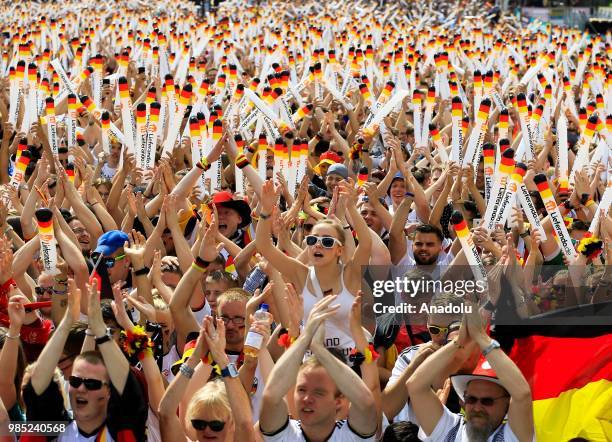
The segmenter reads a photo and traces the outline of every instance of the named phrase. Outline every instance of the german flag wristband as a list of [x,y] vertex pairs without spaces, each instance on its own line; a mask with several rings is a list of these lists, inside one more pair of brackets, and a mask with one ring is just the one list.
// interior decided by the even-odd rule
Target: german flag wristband
[[204,157],[195,165],[199,168],[204,170],[205,171],[209,170],[211,166],[210,165],[206,157]]
[[239,154],[236,159],[236,163],[235,163],[238,168],[242,169],[249,165],[249,161],[248,160],[244,154]]

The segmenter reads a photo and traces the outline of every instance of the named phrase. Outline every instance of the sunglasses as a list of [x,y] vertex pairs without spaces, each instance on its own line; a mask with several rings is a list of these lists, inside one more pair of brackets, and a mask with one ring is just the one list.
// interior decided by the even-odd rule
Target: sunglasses
[[34,288],[36,295],[42,295],[45,293],[52,293],[53,288],[51,287],[40,287],[38,286]]
[[102,261],[104,264],[108,269],[112,268],[115,264],[117,262],[125,258],[125,254],[123,254],[115,257],[103,258]]
[[434,325],[428,325],[428,329],[430,334],[433,335],[439,335],[437,334],[443,333],[448,334],[450,327],[441,327]]
[[107,384],[106,382],[99,380],[95,379],[83,378],[75,376],[70,376],[69,381],[70,386],[74,388],[79,388],[83,383],[87,390],[92,391],[100,390],[103,386]]
[[508,395],[497,397],[478,397],[470,395],[465,395],[464,400],[465,404],[474,405],[479,402],[484,406],[489,407],[493,405],[495,401],[501,399],[509,397]]
[[305,237],[307,246],[314,246],[319,242],[323,248],[329,249],[333,248],[335,244],[342,245],[340,241],[335,238],[331,237],[321,237],[313,235],[309,235]]
[[200,431],[204,431],[208,426],[214,432],[221,432],[224,428],[225,422],[217,420],[209,421],[198,419],[191,419],[191,423],[194,429]]

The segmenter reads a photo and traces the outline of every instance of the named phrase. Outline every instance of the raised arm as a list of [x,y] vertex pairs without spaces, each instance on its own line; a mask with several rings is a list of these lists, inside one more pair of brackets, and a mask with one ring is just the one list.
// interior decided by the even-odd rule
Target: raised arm
[[[98,345],[98,349],[102,355],[111,382],[120,395],[122,395],[126,384],[130,369],[129,364],[119,347],[114,340],[110,339]],[[88,319],[89,328],[96,338],[100,338],[107,333],[107,329],[102,317],[99,295],[97,285],[91,284],[89,288]]]
[[284,399],[286,394],[294,384],[305,352],[308,348],[316,330],[323,320],[335,313],[339,306],[328,307],[338,297],[334,295],[324,298],[316,304],[310,314],[303,333],[289,348],[276,363],[270,375],[269,382],[267,382],[264,390],[259,424],[261,430],[265,433],[273,433],[277,431],[288,421],[288,409]]
[[[251,442],[255,442],[255,434],[253,428],[251,406],[245,390],[242,385],[240,378],[235,378],[228,376],[224,376],[223,378],[235,426],[236,433],[241,441]],[[216,318],[216,329],[214,325],[215,320],[209,316],[205,318],[204,327],[204,336],[211,355],[218,365],[221,370],[225,369],[229,364],[229,360],[225,352],[225,324],[221,318]]]
[[31,378],[32,387],[37,395],[41,395],[46,390],[50,383],[62,353],[71,328],[74,322],[78,320],[80,316],[80,300],[81,292],[77,287],[73,279],[69,279],[68,284],[68,307],[61,322],[60,322],[45,345],[34,367]]
[[256,234],[256,245],[259,252],[276,268],[283,271],[290,281],[300,290],[304,286],[307,272],[307,267],[295,259],[287,256],[272,244],[271,221],[271,217],[274,206],[277,200],[277,195],[274,189],[272,182],[268,180],[264,183],[263,188],[262,196],[260,201],[261,205],[260,219],[257,225]]
[[356,432],[363,437],[370,436],[376,432],[377,426],[377,410],[375,401],[372,394],[366,385],[353,370],[329,352],[323,343],[325,338],[325,332],[324,325],[321,324],[313,339],[310,347],[314,354],[324,367],[342,394],[349,400],[351,405],[349,411],[348,420],[351,427]]
[[[519,440],[531,441],[534,436],[533,407],[530,387],[520,370],[502,349],[498,348],[489,352],[485,357],[497,375],[502,385],[510,395],[510,403],[508,411],[508,424]],[[477,308],[472,308],[472,313],[467,315],[467,325],[470,338],[474,340],[482,352],[490,346],[492,339],[486,334],[482,320]]]
[[412,202],[412,198],[405,198],[400,204],[393,216],[393,220],[391,225],[389,243],[389,249],[392,263],[396,265],[399,263],[406,253],[407,249],[406,239],[404,230]]

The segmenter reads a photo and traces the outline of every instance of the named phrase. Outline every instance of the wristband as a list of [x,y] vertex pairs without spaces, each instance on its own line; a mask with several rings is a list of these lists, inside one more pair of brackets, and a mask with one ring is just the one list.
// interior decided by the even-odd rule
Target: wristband
[[15,335],[17,336],[11,336],[8,332],[5,334],[5,338],[7,339],[14,340],[19,340],[20,338],[20,334]]
[[140,269],[136,270],[133,271],[134,276],[139,276],[148,275],[148,274],[150,270],[148,267],[145,266]]
[[266,215],[260,212],[260,217],[262,220],[266,220],[270,218],[271,215]]
[[107,329],[105,334],[99,337],[95,337],[95,344],[99,346],[107,342],[111,341],[112,337],[110,330],[111,329]]
[[482,351],[482,355],[485,357],[492,351],[495,349],[500,348],[500,346],[499,342],[493,339],[489,345],[483,350]]
[[411,192],[406,192],[405,194],[405,198],[406,197],[414,198],[414,194]]
[[206,268],[203,268],[197,265],[196,262],[193,262],[191,266],[194,269],[202,273],[206,271]]
[[179,371],[182,375],[188,379],[191,379],[195,371],[194,369],[188,366],[184,363],[180,365]]
[[530,236],[530,231],[526,231],[524,232],[519,235],[521,238],[525,238],[529,236]]
[[240,169],[246,168],[245,167],[250,164],[248,160],[244,154],[240,154],[236,159],[235,165]]
[[346,226],[343,226],[343,229],[348,230],[352,229],[351,228],[351,226],[347,224]]
[[590,208],[593,205],[595,205],[595,201],[594,203],[593,199],[589,199],[584,205],[586,208]]
[[206,261],[198,256],[195,259],[195,261],[196,265],[203,268],[207,268],[211,263],[212,262]]
[[196,164],[197,167],[204,170],[205,171],[209,170],[211,166],[210,165],[206,157],[202,157],[200,161],[197,163]]

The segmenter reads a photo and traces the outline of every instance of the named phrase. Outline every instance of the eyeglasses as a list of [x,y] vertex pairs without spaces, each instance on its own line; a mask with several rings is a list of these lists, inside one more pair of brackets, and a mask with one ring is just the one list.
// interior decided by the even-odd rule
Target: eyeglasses
[[87,230],[82,228],[77,228],[73,230],[73,233],[77,236],[79,236],[85,233],[87,233]]
[[108,384],[103,381],[95,379],[83,378],[75,376],[70,376],[69,381],[70,386],[74,388],[79,388],[83,383],[87,390],[92,391],[100,390],[103,386]]
[[313,229],[314,225],[315,224],[303,224],[302,228],[306,231],[309,232]]
[[225,422],[217,420],[209,421],[198,419],[191,419],[191,423],[195,430],[202,431],[209,427],[214,432],[220,432],[224,430]]
[[234,324],[239,326],[244,325],[245,321],[245,317],[241,317],[239,316],[231,318],[225,316],[221,316],[221,318],[226,326],[230,321]]
[[331,237],[321,237],[313,235],[309,235],[305,237],[307,246],[314,246],[319,242],[323,248],[329,249],[333,248],[335,244],[342,245],[340,241],[335,238]]
[[497,397],[478,397],[470,395],[465,395],[464,400],[465,404],[474,405],[479,402],[485,407],[489,407],[493,405],[495,401],[501,399],[509,397],[508,395]]
[[123,254],[115,257],[103,258],[103,260],[102,260],[108,269],[112,268],[115,264],[117,262],[125,258],[125,254]]
[[53,288],[51,287],[43,287],[37,286],[36,288],[35,286],[35,291],[36,295],[42,295],[45,293],[52,293]]
[[449,331],[449,327],[441,327],[434,325],[428,325],[428,329],[430,334],[433,335],[437,335],[441,333],[443,333],[447,334]]

